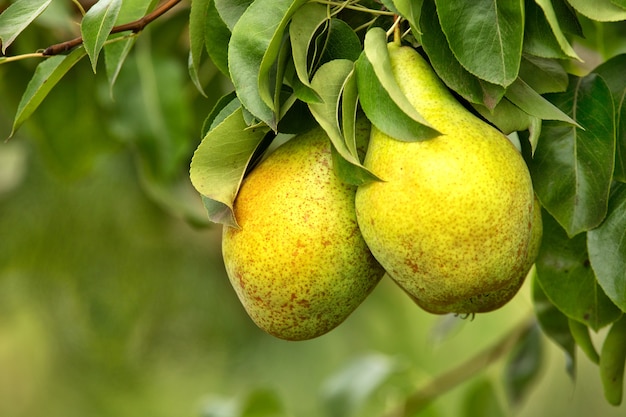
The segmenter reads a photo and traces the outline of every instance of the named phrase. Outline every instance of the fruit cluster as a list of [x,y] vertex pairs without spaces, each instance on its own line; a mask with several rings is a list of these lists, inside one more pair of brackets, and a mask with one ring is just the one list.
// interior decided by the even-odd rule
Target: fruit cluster
[[527,167],[521,155],[506,136],[465,109],[449,92],[422,57],[411,47],[390,43],[388,47],[394,77],[409,102],[439,135],[425,141],[407,142],[390,137],[361,117],[357,124],[357,138],[366,153],[363,165],[381,179],[358,187],[343,183],[334,171],[332,146],[323,129],[317,127],[288,141],[268,156],[243,181],[233,209],[240,228],[224,226],[222,251],[229,278],[247,312],[257,325],[274,336],[290,340],[304,340],[319,336],[338,326],[369,294],[386,273],[423,309],[436,314],[452,313],[466,315],[494,310],[505,304],[517,293],[537,256],[542,234],[541,215]]

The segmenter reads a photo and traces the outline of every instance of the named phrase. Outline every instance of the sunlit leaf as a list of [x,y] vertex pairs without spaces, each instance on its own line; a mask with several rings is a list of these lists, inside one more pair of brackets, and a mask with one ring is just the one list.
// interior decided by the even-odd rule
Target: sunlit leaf
[[198,90],[202,95],[206,95],[199,79],[198,73],[205,44],[205,39],[206,21],[208,17],[209,9],[212,4],[212,0],[195,0],[191,2],[189,22],[189,36],[190,46],[188,64],[188,70],[192,81]]
[[539,329],[537,326],[532,326],[520,339],[507,361],[504,373],[504,385],[509,398],[513,404],[519,404],[528,394],[542,368],[543,362],[543,352]]
[[397,362],[388,356],[380,354],[371,354],[355,358],[327,379],[322,385],[321,394],[324,408],[330,417],[347,417],[356,415],[375,391],[382,386],[385,382],[398,368]]
[[52,89],[71,68],[82,58],[86,55],[84,48],[80,47],[73,51],[68,55],[59,55],[51,57],[40,63],[37,67],[32,78],[28,84],[19,104],[13,123],[11,137],[27,118],[28,119],[37,108]]
[[564,93],[550,95],[550,100],[565,113],[572,117],[584,130],[558,122],[545,121],[534,158],[529,164],[535,189],[543,206],[559,221],[571,236],[597,226],[605,216],[614,163],[615,132],[613,103],[610,92],[605,82],[594,73],[584,78],[571,80],[568,90]]
[[436,12],[434,0],[425,0],[423,5],[421,26],[423,30],[421,38],[423,46],[437,75],[443,80],[446,85],[471,103],[479,104],[492,110],[501,99],[505,91],[504,87],[483,80],[471,74],[459,63],[450,48],[437,18],[435,18]]
[[122,0],[99,0],[95,5],[90,8],[81,21],[81,32],[83,39],[83,44],[92,64],[92,68],[95,73],[99,54],[116,21],[122,4]]
[[234,226],[237,224],[232,211],[234,201],[238,190],[247,168],[254,154],[267,132],[267,128],[249,128],[243,117],[241,106],[227,117],[212,130],[208,132],[196,150],[191,162],[190,173],[191,182],[198,192],[204,196],[205,204],[210,206],[209,217],[212,221]]
[[604,22],[614,22],[624,20],[626,20],[626,10],[616,5],[610,0],[596,0],[592,2],[588,0],[568,0],[569,4],[581,14],[593,20]]
[[[315,3],[307,3],[294,13],[289,29],[290,39],[292,50],[293,61],[298,78],[305,87],[310,88],[310,66],[309,57],[310,49],[313,44],[316,35],[322,26],[328,21],[327,8],[321,4]],[[315,61],[315,55],[311,58]]]
[[38,16],[47,8],[52,0],[18,0],[10,5],[0,15],[0,42],[2,46],[2,53],[4,54],[8,48],[19,34]]
[[566,360],[566,368],[569,375],[574,380],[576,376],[576,344],[570,331],[568,317],[561,312],[548,298],[542,288],[535,272],[533,276],[532,287],[532,292],[534,309],[540,326],[544,334],[562,349]]
[[420,123],[410,117],[398,107],[381,84],[375,73],[373,67],[367,58],[364,53],[356,63],[356,72],[360,104],[363,110],[372,123],[380,130],[386,134],[398,140],[409,141],[425,140],[437,136],[437,132],[431,128]]
[[588,247],[591,264],[600,285],[608,296],[622,311],[626,311],[626,185],[620,183],[615,186],[610,198],[608,214],[604,222],[597,228],[588,232]]
[[277,114],[278,109],[274,108],[273,93],[270,88],[270,70],[278,55],[285,28],[291,16],[306,0],[257,0],[250,5],[239,19],[233,29],[228,51],[228,63],[231,77],[239,98],[243,105],[256,117],[275,130],[278,122]]
[[354,70],[354,63],[349,60],[335,60],[325,64],[320,67],[313,78],[311,86],[319,93],[322,103],[309,103],[309,107],[316,120],[329,136],[335,149],[344,160],[352,166],[351,172],[349,176],[342,175],[342,179],[355,185],[360,185],[378,178],[364,167],[363,167],[357,155],[353,154],[347,144],[340,126],[340,119],[341,97],[346,84],[350,79]]
[[544,229],[543,240],[536,264],[538,280],[545,294],[554,305],[567,316],[584,324],[596,331],[615,320],[622,313],[606,295],[596,280],[595,274],[591,267],[587,250],[587,237],[585,233],[581,233],[570,239],[565,231],[552,217],[544,212],[543,221]]
[[240,18],[246,10],[254,0],[214,0],[216,9],[223,22],[226,24],[228,28],[232,31],[235,25]]
[[442,29],[445,34],[451,49],[458,60],[469,72],[488,82],[506,87],[517,78],[521,56],[523,39],[524,5],[523,0],[504,2],[493,0],[475,0],[470,2],[458,1],[436,0],[437,10]]

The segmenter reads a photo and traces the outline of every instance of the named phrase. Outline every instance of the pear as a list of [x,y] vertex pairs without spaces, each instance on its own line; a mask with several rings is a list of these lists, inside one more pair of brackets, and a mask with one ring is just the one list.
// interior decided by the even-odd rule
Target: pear
[[[306,340],[325,334],[343,322],[365,299],[384,275],[384,271],[372,255],[359,231],[354,206],[356,187],[342,182],[334,172],[329,138],[320,127],[286,141],[255,168],[244,180],[234,204],[234,213],[240,228],[224,226],[222,241],[223,258],[230,281],[249,316],[261,329],[278,338],[289,340]],[[364,118],[357,123],[358,137],[367,142],[369,134],[369,122]]]
[[428,63],[412,48],[391,42],[388,46],[393,74],[400,88],[412,105],[440,135],[430,140],[411,142],[399,141],[385,134],[373,126],[364,165],[383,180],[359,187],[355,203],[358,222],[364,238],[372,252],[394,281],[401,287],[425,310],[437,314],[454,313],[467,315],[494,310],[505,304],[516,294],[534,261],[541,239],[542,229],[539,205],[534,203],[534,193],[528,169],[520,153],[502,133],[475,116],[457,101],[434,73]]

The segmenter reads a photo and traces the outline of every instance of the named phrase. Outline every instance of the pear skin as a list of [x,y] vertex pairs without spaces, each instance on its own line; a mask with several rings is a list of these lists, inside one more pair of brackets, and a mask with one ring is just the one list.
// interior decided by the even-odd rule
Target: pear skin
[[[224,226],[222,244],[223,257],[230,281],[246,311],[257,325],[271,335],[288,340],[306,340],[325,334],[343,322],[365,299],[384,275],[384,271],[372,255],[359,231],[354,206],[356,187],[342,182],[333,171],[330,139],[320,127],[291,139],[279,147],[255,168],[244,180],[234,204],[234,212],[240,228]],[[369,122],[357,123],[358,135],[366,141],[369,134]]]
[[519,152],[502,133],[473,115],[455,99],[435,74],[427,62],[412,48],[392,43],[388,45],[393,73],[399,86],[411,104],[440,135],[430,140],[410,142],[396,140],[373,127],[364,165],[383,180],[358,187],[355,205],[360,229],[373,254],[394,280],[425,310],[439,314],[451,313],[466,314],[489,311],[500,307],[512,298],[520,287],[536,255],[533,251],[533,236],[541,235],[541,222],[536,220],[533,186],[527,167]]

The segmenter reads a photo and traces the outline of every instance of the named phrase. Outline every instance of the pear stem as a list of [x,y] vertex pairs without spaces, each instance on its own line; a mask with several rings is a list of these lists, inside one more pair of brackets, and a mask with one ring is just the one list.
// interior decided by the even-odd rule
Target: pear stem
[[495,362],[511,351],[518,341],[535,323],[534,317],[531,317],[523,321],[512,329],[494,344],[489,346],[464,362],[453,368],[435,377],[428,383],[406,398],[402,404],[385,415],[385,417],[408,417],[413,416],[418,412],[422,410],[434,400],[472,377],[485,369],[489,365]]

